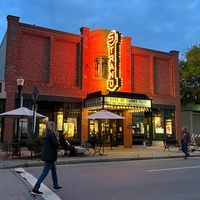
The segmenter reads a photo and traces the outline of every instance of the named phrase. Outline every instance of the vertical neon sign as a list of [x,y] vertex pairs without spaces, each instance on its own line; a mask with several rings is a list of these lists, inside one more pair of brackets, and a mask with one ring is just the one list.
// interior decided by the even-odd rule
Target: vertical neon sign
[[121,86],[121,43],[122,37],[120,33],[114,30],[112,30],[109,34],[107,39],[108,55],[108,72],[107,89],[110,91],[118,91]]

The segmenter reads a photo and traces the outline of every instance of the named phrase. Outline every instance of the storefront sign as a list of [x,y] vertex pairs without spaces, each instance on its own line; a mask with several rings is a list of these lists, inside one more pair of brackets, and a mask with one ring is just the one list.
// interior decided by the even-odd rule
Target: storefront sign
[[112,97],[105,97],[104,100],[105,105],[109,105],[124,106],[138,107],[151,108],[151,100],[147,100],[135,99],[124,98]]
[[85,100],[85,107],[89,107],[102,105],[103,103],[103,97],[97,97],[99,98],[89,99]]
[[121,49],[121,45],[122,37],[120,33],[114,30],[112,30],[108,36],[107,40],[108,52],[108,75],[107,86],[107,90],[112,91],[118,91],[121,86]]

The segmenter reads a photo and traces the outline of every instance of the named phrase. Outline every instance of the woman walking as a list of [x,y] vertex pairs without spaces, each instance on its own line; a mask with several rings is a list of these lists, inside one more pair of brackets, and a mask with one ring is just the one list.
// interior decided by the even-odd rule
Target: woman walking
[[55,124],[53,121],[49,121],[46,126],[46,129],[45,129],[43,141],[44,141],[43,147],[41,155],[41,159],[45,162],[43,170],[32,191],[31,192],[31,193],[36,195],[40,195],[44,194],[40,191],[39,190],[41,184],[48,174],[49,170],[51,170],[52,179],[53,183],[53,189],[54,191],[61,190],[62,188],[60,185],[59,187],[57,175],[55,162],[57,159],[57,152],[59,145],[56,134],[55,129]]

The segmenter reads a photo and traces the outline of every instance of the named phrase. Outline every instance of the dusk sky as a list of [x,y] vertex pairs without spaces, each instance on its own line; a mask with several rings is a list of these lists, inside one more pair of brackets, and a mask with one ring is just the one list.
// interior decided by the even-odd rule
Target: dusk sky
[[166,52],[173,50],[179,51],[180,58],[184,52],[193,45],[200,44],[200,0],[1,0],[0,7],[0,42],[1,42],[6,31],[7,25],[7,15],[12,15],[20,17],[20,22],[26,23],[71,33],[80,34],[79,28],[83,27],[87,27],[92,30],[101,28],[105,29],[114,30],[121,32],[123,36],[127,36],[132,37],[132,45]]

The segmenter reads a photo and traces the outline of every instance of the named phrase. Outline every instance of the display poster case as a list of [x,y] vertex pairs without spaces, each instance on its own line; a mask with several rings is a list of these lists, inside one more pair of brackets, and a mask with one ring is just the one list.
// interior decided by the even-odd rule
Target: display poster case
[[164,133],[163,118],[161,117],[155,117],[154,121],[155,133],[158,134],[164,134]]
[[70,138],[76,137],[75,136],[77,133],[77,118],[67,118],[66,123],[64,120],[63,127],[63,132],[65,136],[65,137]]
[[166,129],[166,134],[171,135],[172,135],[172,120],[170,119],[166,119],[165,123]]
[[63,112],[58,112],[57,115],[57,123],[56,130],[58,131],[62,131],[63,129]]
[[44,133],[44,131],[46,127],[47,122],[49,121],[48,117],[47,117],[44,119],[40,120],[39,125],[39,136],[41,136],[42,137]]

